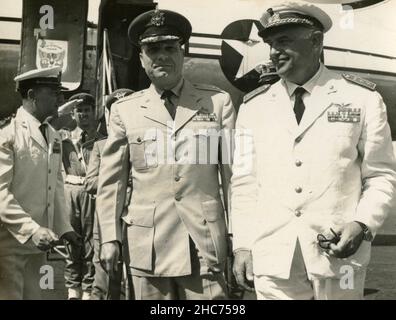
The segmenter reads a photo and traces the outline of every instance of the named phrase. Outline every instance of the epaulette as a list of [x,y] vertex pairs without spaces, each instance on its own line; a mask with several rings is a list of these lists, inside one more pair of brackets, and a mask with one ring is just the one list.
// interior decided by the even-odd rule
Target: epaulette
[[346,80],[354,83],[369,89],[373,91],[376,89],[376,84],[370,81],[351,74],[343,73],[342,75]]
[[123,102],[126,101],[137,98],[143,95],[146,91],[147,90],[140,90],[142,91],[138,91],[131,94],[120,99],[115,102],[114,103],[114,104],[118,104]]
[[213,85],[198,83],[194,83],[193,85],[195,88],[205,90],[219,92],[224,92],[224,91],[217,87]]
[[271,86],[271,84],[266,84],[262,86],[261,86],[250,92],[244,96],[243,101],[245,103],[252,99],[254,97],[261,93],[263,93],[267,91]]

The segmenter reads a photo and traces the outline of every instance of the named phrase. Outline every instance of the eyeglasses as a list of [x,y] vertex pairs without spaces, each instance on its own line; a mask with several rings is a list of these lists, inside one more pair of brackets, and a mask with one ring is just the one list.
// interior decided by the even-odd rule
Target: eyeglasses
[[340,241],[340,237],[331,227],[330,230],[334,236],[334,237],[330,239],[326,238],[323,234],[319,234],[317,235],[317,239],[319,246],[323,249],[329,249],[331,243],[332,244],[336,244]]

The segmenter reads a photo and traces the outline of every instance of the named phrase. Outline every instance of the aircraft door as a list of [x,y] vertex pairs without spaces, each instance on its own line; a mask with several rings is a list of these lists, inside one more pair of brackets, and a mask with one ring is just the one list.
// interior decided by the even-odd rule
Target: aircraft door
[[54,66],[62,66],[62,84],[71,91],[75,91],[82,86],[83,78],[85,42],[86,40],[86,30],[88,7],[88,0],[23,0],[23,11],[21,45],[19,68],[19,73],[31,70],[37,68],[44,68]]

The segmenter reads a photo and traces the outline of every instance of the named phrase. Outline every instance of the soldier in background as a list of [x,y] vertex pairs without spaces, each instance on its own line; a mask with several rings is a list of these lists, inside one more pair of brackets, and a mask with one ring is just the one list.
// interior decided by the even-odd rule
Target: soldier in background
[[57,109],[61,98],[60,67],[46,69],[34,70],[21,74],[15,78],[24,104],[18,110],[15,118],[10,118],[0,129],[0,299],[41,299],[40,278],[40,268],[46,264],[44,252],[56,244],[59,238],[74,243],[78,243],[78,237],[72,230],[67,214],[65,203],[63,179],[61,172],[61,142],[60,137],[46,119],[57,116]]
[[65,175],[65,189],[66,201],[70,207],[70,221],[73,228],[77,233],[81,235],[81,241],[78,246],[71,246],[71,257],[67,260],[65,268],[65,284],[68,289],[68,298],[88,300],[90,298],[94,276],[94,268],[92,260],[94,252],[92,240],[93,236],[93,225],[95,206],[95,199],[85,191],[85,179],[87,172],[90,156],[94,143],[97,139],[103,137],[97,131],[98,122],[95,118],[95,99],[92,95],[85,93],[81,93],[72,96],[68,101],[81,100],[74,105],[73,116],[77,124],[77,128],[80,132],[79,139],[75,142],[70,139],[62,140],[63,150],[63,163]]
[[[117,272],[114,276],[110,277],[103,268],[100,262],[100,236],[97,215],[95,211],[93,235],[94,255],[93,260],[95,271],[94,281],[92,287],[91,300],[120,300],[121,286],[122,268],[119,268]],[[102,137],[95,142],[91,155],[86,177],[85,182],[86,191],[94,197],[96,196],[97,191],[99,171],[101,160],[101,156],[107,137]],[[111,112],[111,105],[118,100],[123,98],[133,93],[135,91],[128,89],[118,89],[109,96],[106,102],[107,109]]]

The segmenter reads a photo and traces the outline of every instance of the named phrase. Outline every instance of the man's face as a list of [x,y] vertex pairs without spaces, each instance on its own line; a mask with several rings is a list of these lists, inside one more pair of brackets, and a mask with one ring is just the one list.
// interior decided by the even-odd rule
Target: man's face
[[167,41],[145,44],[141,48],[140,58],[143,68],[145,69],[146,73],[155,86],[161,89],[171,89],[179,82],[182,76],[183,61],[184,57],[183,50],[179,42],[175,40]]
[[270,53],[270,57],[273,62],[280,77],[287,80],[294,82],[298,79],[304,79],[305,75],[303,74],[311,72],[310,67],[318,62],[317,53],[315,53],[315,48],[314,43],[312,40],[312,30],[301,26],[292,26],[294,27],[280,28],[270,35],[265,38],[264,42],[270,45],[271,49]]
[[57,111],[59,106],[59,103],[63,100],[63,96],[60,90],[57,86],[37,86],[33,89],[34,91],[34,103],[36,110],[37,114],[44,119],[51,117],[57,117],[58,115]]
[[76,121],[78,127],[84,131],[86,131],[92,129],[96,126],[95,113],[94,109],[91,105],[83,103],[74,108],[73,112],[73,116]]

